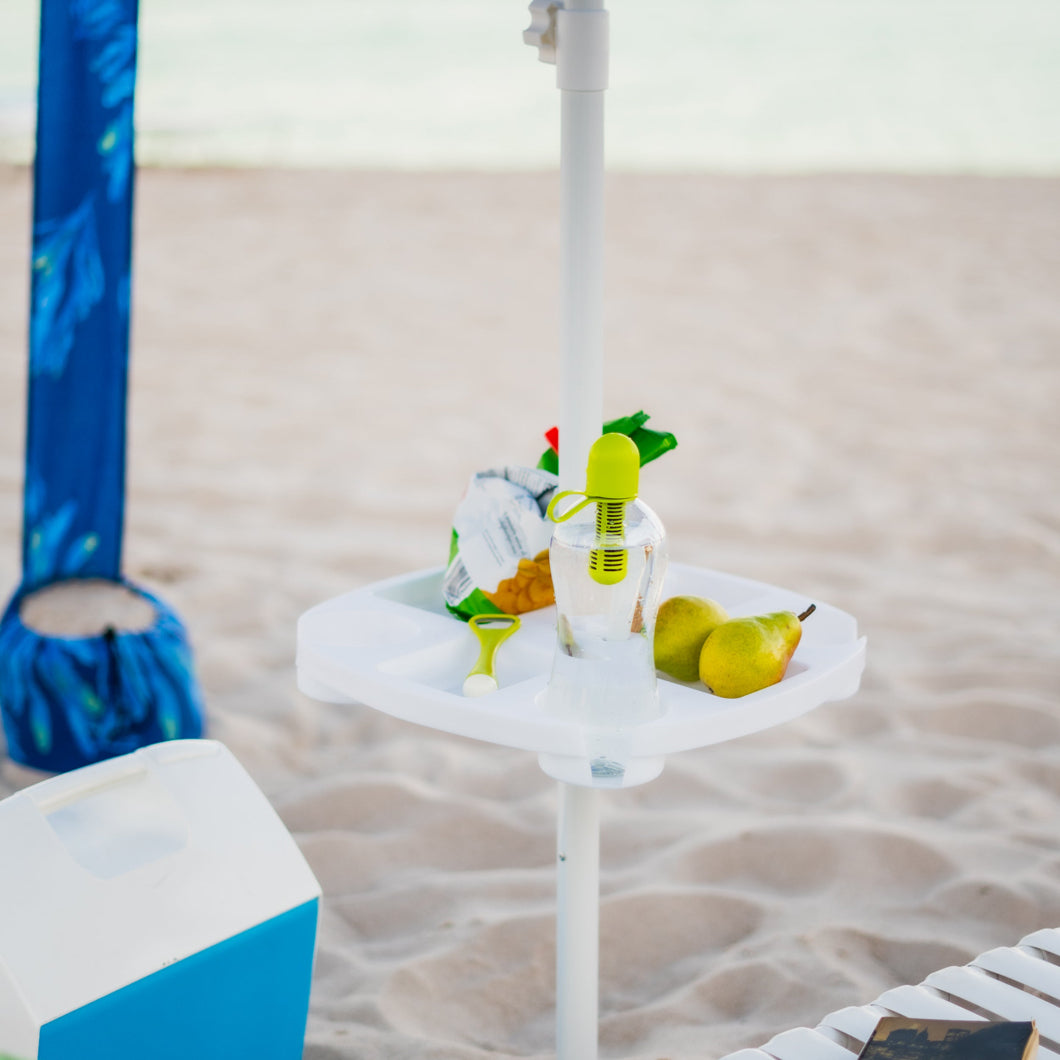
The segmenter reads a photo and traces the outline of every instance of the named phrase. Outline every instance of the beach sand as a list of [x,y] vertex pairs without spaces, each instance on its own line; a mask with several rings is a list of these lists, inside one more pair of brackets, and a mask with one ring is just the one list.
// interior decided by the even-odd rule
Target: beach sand
[[[709,1060],[926,974],[1060,921],[1060,413],[1060,180],[917,177],[746,177],[613,175],[608,188],[606,414],[646,410],[680,445],[643,473],[642,494],[667,523],[673,559],[775,583],[851,612],[868,638],[868,665],[859,694],[760,735],[671,757],[658,781],[602,798],[601,1057],[628,1060]],[[190,628],[213,735],[247,767],[289,826],[325,891],[305,1055],[310,1060],[465,1060],[548,1056],[553,1049],[555,788],[530,754],[429,731],[361,707],[320,705],[295,690],[295,620],[309,606],[380,578],[445,562],[452,511],[472,471],[505,463],[535,463],[557,414],[557,181],[555,175],[144,170],[138,186],[125,573],[171,602]],[[15,587],[21,515],[30,180],[25,168],[0,170],[0,584]],[[40,778],[4,760],[0,796]]]

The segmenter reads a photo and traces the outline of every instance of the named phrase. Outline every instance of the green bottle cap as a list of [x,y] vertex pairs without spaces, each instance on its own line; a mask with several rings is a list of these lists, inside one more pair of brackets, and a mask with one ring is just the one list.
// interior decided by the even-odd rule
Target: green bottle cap
[[585,493],[587,497],[628,501],[636,498],[638,489],[640,462],[639,449],[629,436],[619,433],[609,433],[601,436],[591,446],[587,464]]

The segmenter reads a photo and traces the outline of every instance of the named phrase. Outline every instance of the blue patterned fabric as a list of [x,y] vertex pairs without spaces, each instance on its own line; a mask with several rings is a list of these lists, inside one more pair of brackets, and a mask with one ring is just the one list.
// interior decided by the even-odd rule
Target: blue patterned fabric
[[202,709],[186,633],[177,615],[156,596],[126,582],[126,587],[152,603],[156,618],[150,629],[140,632],[107,631],[100,636],[69,638],[45,636],[25,626],[18,615],[24,593],[17,593],[0,623],[0,701],[9,756],[19,762],[52,772],[62,772],[164,740],[202,736]]
[[36,160],[35,164],[27,430],[21,582],[0,624],[0,707],[9,755],[25,764],[56,771],[74,768],[163,739],[201,736],[201,709],[185,633],[177,616],[158,599],[131,585],[155,605],[156,626],[143,633],[110,633],[92,638],[45,637],[23,626],[17,611],[26,593],[65,579],[94,577],[120,582],[123,526],[134,164],[133,115],[137,52],[137,0],[42,0]]
[[124,509],[125,440],[133,186],[133,110],[137,49],[137,0],[42,0],[31,290],[30,369],[23,548],[24,579],[32,587],[67,575],[119,577]]

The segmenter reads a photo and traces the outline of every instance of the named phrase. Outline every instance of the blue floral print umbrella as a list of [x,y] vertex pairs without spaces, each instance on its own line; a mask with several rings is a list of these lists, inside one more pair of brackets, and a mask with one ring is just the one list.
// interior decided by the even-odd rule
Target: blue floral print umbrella
[[[9,756],[25,764],[52,771],[64,771],[165,739],[202,735],[202,713],[187,638],[180,620],[160,599],[124,581],[121,576],[134,170],[133,115],[137,52],[137,0],[42,0],[36,159],[35,164],[27,432],[21,581],[0,623],[0,708]],[[98,637],[46,637],[22,624],[19,607],[28,593],[67,579],[101,578],[122,584],[151,603],[156,622],[143,632],[106,631]]]

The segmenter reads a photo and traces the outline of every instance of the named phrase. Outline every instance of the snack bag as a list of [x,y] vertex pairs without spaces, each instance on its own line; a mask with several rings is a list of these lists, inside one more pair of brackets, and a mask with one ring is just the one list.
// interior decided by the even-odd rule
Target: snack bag
[[553,604],[554,600],[548,552],[552,529],[544,514],[559,482],[556,475],[541,469],[512,466],[475,473],[454,513],[449,562],[443,580],[443,598],[448,611],[466,620],[475,614],[492,613],[517,614]]

